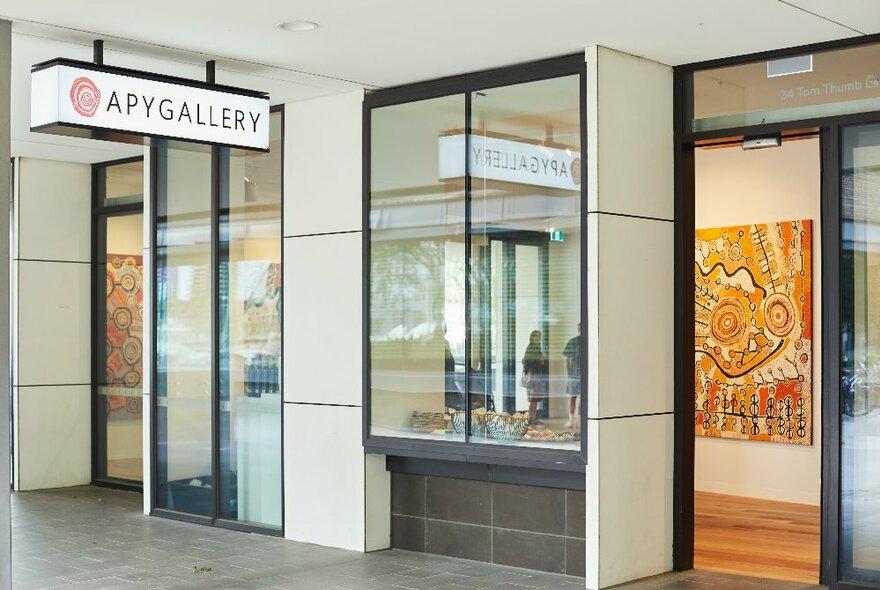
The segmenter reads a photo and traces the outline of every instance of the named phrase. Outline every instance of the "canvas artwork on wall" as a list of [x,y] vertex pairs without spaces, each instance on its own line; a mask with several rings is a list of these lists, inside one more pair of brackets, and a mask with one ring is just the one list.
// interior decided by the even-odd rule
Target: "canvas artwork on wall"
[[143,265],[141,256],[107,254],[106,279],[106,374],[101,389],[106,396],[107,420],[141,419],[142,415],[142,381],[143,281]]
[[719,437],[808,445],[812,445],[812,312],[811,289],[811,221],[801,220],[697,230],[695,240],[695,431],[698,436]]

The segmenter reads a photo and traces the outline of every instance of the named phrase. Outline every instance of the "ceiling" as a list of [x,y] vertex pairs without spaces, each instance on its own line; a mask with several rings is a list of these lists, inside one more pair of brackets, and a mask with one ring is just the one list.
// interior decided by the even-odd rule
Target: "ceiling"
[[[156,0],[146,3],[133,0],[3,0],[0,17],[13,20],[13,137],[19,148],[47,141],[27,133],[30,64],[57,56],[91,59],[90,40],[105,39],[106,63],[201,78],[206,59],[218,59],[218,82],[269,91],[273,104],[356,88],[384,87],[577,52],[598,44],[673,65],[880,32],[880,0],[561,0],[542,3],[513,0],[446,0],[439,2],[404,0],[263,0],[245,3],[225,0]],[[275,24],[288,19],[308,19],[321,25],[315,32],[293,33],[278,30]],[[88,147],[122,153],[133,149],[90,141]],[[43,149],[50,151],[56,146],[86,145],[55,137]],[[91,154],[80,159],[95,161]]]

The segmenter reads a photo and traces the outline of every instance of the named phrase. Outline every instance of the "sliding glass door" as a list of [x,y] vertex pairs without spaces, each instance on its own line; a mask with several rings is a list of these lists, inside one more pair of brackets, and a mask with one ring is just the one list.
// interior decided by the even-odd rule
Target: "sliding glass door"
[[280,532],[282,525],[281,395],[281,111],[271,118],[271,152],[263,154],[232,152],[224,147],[201,151],[160,146],[156,160],[156,379],[155,430],[156,508],[160,514],[200,520],[216,524]]
[[841,327],[840,516],[839,579],[844,582],[867,583],[880,588],[880,123],[843,128],[841,134],[842,143],[841,166]]
[[212,464],[212,331],[211,305],[212,279],[211,183],[212,153],[173,149],[162,146],[158,149],[156,216],[156,373],[155,392],[156,398],[157,508],[210,517],[214,512],[214,476]]

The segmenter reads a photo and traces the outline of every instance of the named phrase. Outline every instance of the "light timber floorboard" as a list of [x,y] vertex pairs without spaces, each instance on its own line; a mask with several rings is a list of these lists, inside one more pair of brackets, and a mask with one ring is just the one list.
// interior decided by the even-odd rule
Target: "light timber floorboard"
[[694,569],[816,584],[819,578],[820,542],[820,506],[780,502],[703,492],[695,492],[695,538]]

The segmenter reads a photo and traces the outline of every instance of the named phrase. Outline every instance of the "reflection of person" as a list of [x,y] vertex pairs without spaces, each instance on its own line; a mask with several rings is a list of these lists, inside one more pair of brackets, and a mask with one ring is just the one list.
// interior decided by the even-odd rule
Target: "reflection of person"
[[569,421],[563,426],[569,428],[579,426],[581,384],[580,355],[581,322],[577,324],[578,335],[570,339],[565,346],[563,353],[566,359],[567,381],[567,392],[570,396]]
[[449,341],[444,338],[445,350],[445,357],[444,361],[445,373],[445,404],[447,408],[463,409],[458,406],[460,406],[458,392],[455,383],[455,361]]
[[445,322],[443,322],[444,359],[445,387],[445,404],[446,408],[454,408],[460,410],[464,407],[461,400],[455,380],[455,361],[454,356],[451,350],[451,346],[446,336],[448,330]]
[[547,368],[547,361],[541,345],[541,339],[542,335],[540,331],[536,330],[531,332],[528,345],[524,353],[522,360],[523,371],[521,381],[522,385],[526,388],[529,405],[529,420],[532,425],[537,423],[536,416],[538,402],[546,400],[545,379]]

